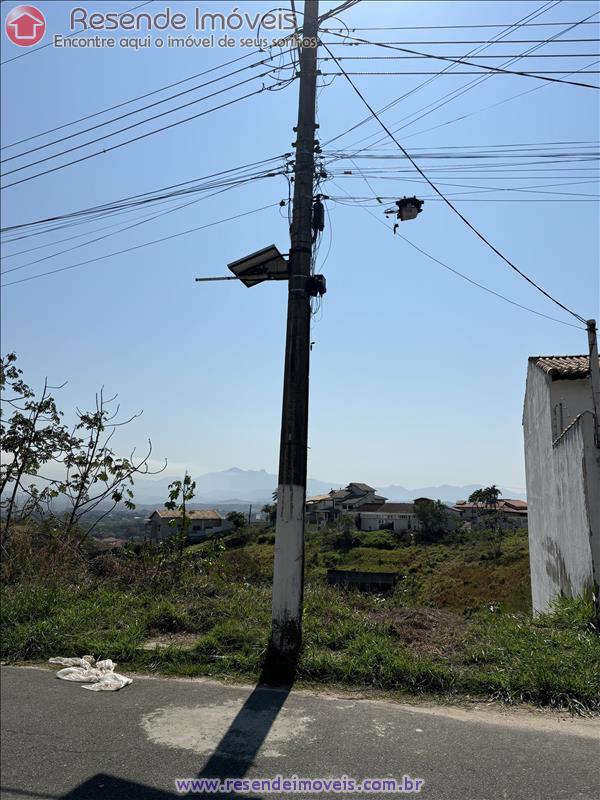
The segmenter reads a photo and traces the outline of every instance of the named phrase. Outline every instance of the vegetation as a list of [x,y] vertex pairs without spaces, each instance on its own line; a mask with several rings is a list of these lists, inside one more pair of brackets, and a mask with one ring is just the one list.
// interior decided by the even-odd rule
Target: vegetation
[[168,485],[169,498],[164,505],[167,510],[179,512],[180,517],[172,520],[168,523],[174,530],[174,535],[170,538],[176,540],[177,558],[175,575],[178,582],[182,572],[184,551],[190,523],[190,519],[187,509],[187,505],[193,498],[195,494],[195,483],[186,470],[183,480],[177,480]]
[[246,517],[242,512],[236,511],[231,511],[226,515],[226,519],[232,523],[235,529],[239,529],[245,526],[246,522]]
[[129,509],[134,509],[133,488],[134,476],[152,474],[147,463],[153,449],[149,441],[147,453],[141,459],[119,457],[112,448],[111,441],[117,429],[131,422],[137,415],[118,421],[119,405],[112,409],[116,397],[105,398],[102,390],[96,395],[94,408],[90,411],[76,409],[74,425],[69,429],[50,391],[62,387],[52,387],[45,381],[40,397],[22,380],[22,371],[16,367],[16,355],[12,353],[0,359],[0,432],[4,457],[0,469],[0,509],[2,513],[1,538],[3,558],[10,563],[12,556],[12,539],[15,526],[28,520],[52,526],[55,533],[71,544],[76,540],[82,546],[100,521],[121,502]]
[[[91,551],[88,535],[102,515],[101,504],[133,506],[133,476],[147,471],[147,456],[140,462],[117,457],[109,445],[118,423],[100,392],[93,413],[79,412],[74,428],[68,431],[46,383],[39,400],[21,378],[12,353],[1,364],[0,387],[12,393],[2,401],[10,416],[1,420],[7,459],[2,469],[2,659],[16,661],[87,654],[115,660],[124,668],[182,675],[244,676],[255,680],[261,672],[270,630],[270,596],[274,543],[273,529],[245,527],[243,515],[231,516],[234,532],[186,548],[186,536],[195,484],[188,474],[170,485],[166,508],[181,512],[172,536],[161,542],[130,543],[110,551]],[[600,638],[593,622],[593,606],[584,600],[561,600],[548,616],[531,617],[527,539],[525,531],[507,531],[500,551],[498,524],[487,530],[451,532],[444,506],[434,502],[419,503],[423,534],[357,530],[351,516],[342,517],[335,525],[307,531],[304,642],[297,673],[299,681],[403,692],[484,697],[524,701],[581,711],[600,711]],[[397,573],[399,579],[392,595],[371,595],[328,586],[324,577],[330,568]],[[493,486],[477,499],[494,512],[499,494]],[[57,464],[65,470],[62,478],[53,478],[45,469]],[[64,500],[64,514],[55,509],[58,498]]]
[[[563,600],[550,615],[533,619],[528,609],[527,540],[523,531],[509,533],[501,560],[491,557],[485,533],[454,534],[443,543],[424,545],[399,543],[390,532],[380,532],[394,547],[372,547],[374,534],[356,533],[367,540],[342,550],[325,543],[322,532],[310,530],[307,543],[307,581],[303,652],[298,669],[299,681],[403,692],[483,697],[530,702],[582,711],[600,710],[600,640],[592,622],[592,607],[583,601]],[[22,568],[20,580],[8,582],[3,589],[2,659],[37,660],[53,656],[89,653],[114,659],[125,669],[185,675],[242,676],[253,680],[259,675],[267,644],[270,621],[270,582],[273,552],[272,536],[259,529],[243,528],[221,539],[186,548],[179,581],[174,581],[179,551],[170,542],[122,547],[118,553],[102,554],[90,559],[67,558],[50,532],[38,533],[34,550],[30,546],[32,531],[21,526],[15,537],[15,548],[31,566]],[[397,570],[403,576],[393,595],[371,595],[327,586],[323,578],[330,563],[343,568]]]

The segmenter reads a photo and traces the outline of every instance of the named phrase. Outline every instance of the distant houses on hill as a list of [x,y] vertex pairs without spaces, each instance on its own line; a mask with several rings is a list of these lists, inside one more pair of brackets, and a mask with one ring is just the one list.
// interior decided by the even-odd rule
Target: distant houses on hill
[[[374,488],[364,483],[351,482],[342,490],[332,490],[327,494],[308,498],[306,502],[306,522],[321,526],[338,521],[341,516],[350,515],[354,517],[357,528],[364,531],[387,529],[395,531],[408,531],[419,530],[420,524],[417,511],[419,503],[433,502],[428,498],[418,498],[411,502],[387,502],[387,498],[377,494]],[[502,525],[506,527],[527,527],[527,503],[522,500],[501,499],[495,508],[479,503],[458,502],[453,506],[447,506],[450,527],[456,527],[460,522],[469,526],[485,525],[491,513],[497,511]]]
[[[186,515],[190,520],[187,537],[188,543],[194,543],[202,541],[212,535],[228,531],[233,528],[233,524],[228,520],[224,519],[218,511],[209,509],[189,510]],[[151,538],[161,540],[171,535],[181,526],[182,512],[160,509],[152,512],[147,521]]]

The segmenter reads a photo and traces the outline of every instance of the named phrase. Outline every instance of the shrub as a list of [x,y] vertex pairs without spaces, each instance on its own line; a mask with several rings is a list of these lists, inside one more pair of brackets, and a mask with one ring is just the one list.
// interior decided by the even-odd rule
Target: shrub
[[391,550],[396,547],[396,543],[392,534],[386,531],[380,530],[381,531],[364,532],[360,534],[359,541],[361,546],[385,550]]

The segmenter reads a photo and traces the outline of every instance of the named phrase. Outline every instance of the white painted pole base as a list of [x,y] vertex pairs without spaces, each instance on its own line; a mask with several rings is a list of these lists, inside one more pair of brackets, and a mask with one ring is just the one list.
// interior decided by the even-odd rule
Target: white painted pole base
[[297,654],[301,641],[301,623],[303,596],[304,560],[304,524],[305,490],[303,486],[278,485],[278,496],[273,586],[273,603],[272,607],[273,623],[271,646],[274,653],[288,658]]

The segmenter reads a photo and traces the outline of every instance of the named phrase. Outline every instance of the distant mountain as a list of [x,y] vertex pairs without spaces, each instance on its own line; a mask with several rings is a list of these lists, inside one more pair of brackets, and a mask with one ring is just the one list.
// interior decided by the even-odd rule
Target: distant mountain
[[[272,494],[277,487],[277,476],[262,470],[245,470],[234,467],[223,471],[208,473],[193,477],[196,482],[196,493],[193,502],[202,503],[223,503],[232,504],[249,503],[264,504],[272,501]],[[167,486],[179,476],[162,477],[152,480],[136,480],[135,485],[135,502],[142,504],[162,504],[167,498]],[[313,479],[308,479],[307,495],[325,494],[333,488],[339,488],[342,484],[333,482],[329,483]]]
[[[480,483],[462,486],[444,485],[424,487],[410,490],[398,485],[391,485],[379,488],[378,492],[389,500],[397,502],[408,502],[420,497],[425,497],[454,503],[459,500],[465,500],[475,491],[484,487]],[[526,499],[526,495],[511,488],[501,487],[504,496],[513,499]]]
[[[235,467],[222,471],[193,476],[196,483],[196,492],[193,503],[232,504],[240,505],[249,503],[262,504],[271,502],[272,492],[277,488],[277,476],[264,470],[246,470]],[[483,488],[481,484],[463,486],[444,485],[410,489],[397,485],[377,487],[378,493],[386,497],[391,501],[410,501],[418,497],[427,497],[449,502],[465,499],[476,489]],[[135,484],[135,503],[149,505],[162,505],[167,498],[167,485],[180,476],[162,476],[151,480],[138,480]],[[306,495],[311,496],[328,493],[332,488],[339,488],[345,484],[336,481],[328,482],[309,478]],[[502,495],[516,499],[525,499],[525,495],[505,488]]]

